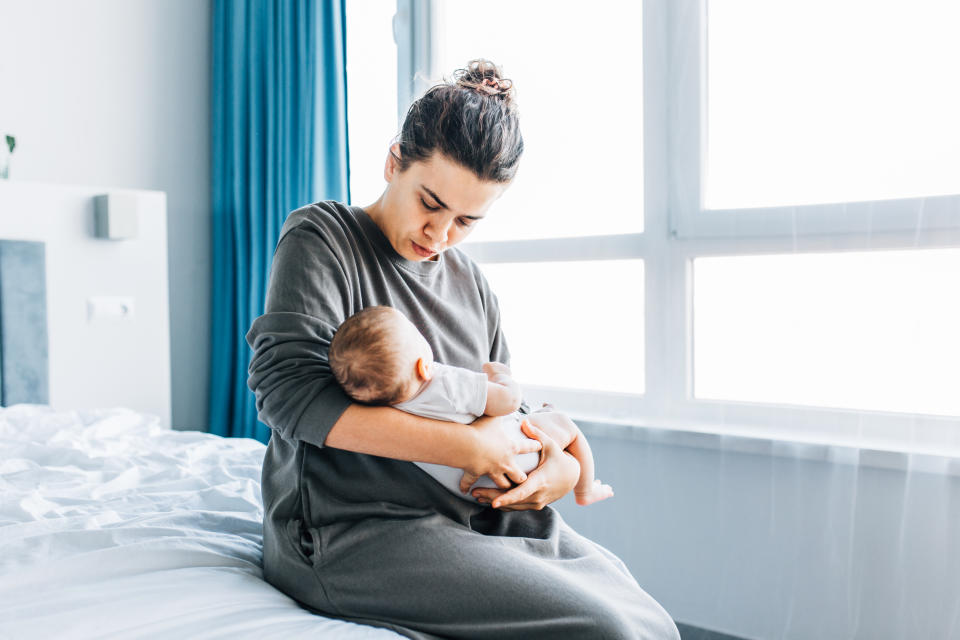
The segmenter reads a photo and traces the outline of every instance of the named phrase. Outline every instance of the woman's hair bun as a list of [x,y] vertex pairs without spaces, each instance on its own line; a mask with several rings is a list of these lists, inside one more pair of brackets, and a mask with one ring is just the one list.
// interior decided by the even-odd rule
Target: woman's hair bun
[[439,153],[472,172],[481,180],[502,183],[510,182],[514,177],[524,148],[514,96],[513,81],[503,78],[498,66],[484,58],[469,61],[465,68],[454,71],[451,77],[431,87],[409,106],[398,138],[399,152],[390,151],[399,163],[400,171],[405,171],[415,162],[429,159],[435,153]]
[[512,80],[501,77],[502,73],[500,68],[492,62],[486,59],[481,58],[468,61],[466,68],[458,69],[453,73],[453,79],[458,86],[471,89],[483,95],[499,97],[509,104],[514,100],[514,92]]

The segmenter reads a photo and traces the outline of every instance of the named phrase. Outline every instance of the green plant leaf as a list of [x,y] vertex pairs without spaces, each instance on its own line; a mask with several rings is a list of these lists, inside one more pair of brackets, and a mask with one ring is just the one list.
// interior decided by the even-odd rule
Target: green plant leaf
[[15,139],[14,137],[10,135],[6,135],[6,142],[10,152],[11,153],[13,152],[16,145]]

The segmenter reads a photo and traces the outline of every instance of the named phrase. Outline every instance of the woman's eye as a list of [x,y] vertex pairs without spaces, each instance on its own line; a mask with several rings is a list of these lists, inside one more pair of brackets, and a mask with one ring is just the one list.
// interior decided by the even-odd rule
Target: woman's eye
[[463,227],[468,227],[472,225],[473,221],[468,219],[460,218],[458,218],[457,221],[458,224]]
[[439,207],[433,207],[429,205],[421,198],[421,202],[426,209],[430,211],[435,211],[441,208]]

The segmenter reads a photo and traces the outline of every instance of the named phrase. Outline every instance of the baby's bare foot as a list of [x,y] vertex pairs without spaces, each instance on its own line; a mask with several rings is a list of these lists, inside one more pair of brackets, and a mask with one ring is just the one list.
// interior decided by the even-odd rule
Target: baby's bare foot
[[575,499],[578,505],[586,506],[605,499],[612,497],[614,494],[611,486],[606,484],[602,484],[599,479],[595,479],[593,485],[585,492],[575,491]]

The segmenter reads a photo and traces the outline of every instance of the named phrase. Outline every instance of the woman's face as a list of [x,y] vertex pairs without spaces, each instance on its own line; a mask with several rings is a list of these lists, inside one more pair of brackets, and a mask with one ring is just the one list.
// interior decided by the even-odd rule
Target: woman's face
[[481,181],[475,174],[437,152],[429,160],[415,162],[401,173],[394,154],[399,154],[399,146],[395,144],[387,158],[384,177],[389,184],[378,202],[367,208],[367,212],[378,225],[398,253],[405,258],[414,261],[435,260],[440,253],[464,240],[485,215],[492,204],[501,195],[508,185],[504,183]]

